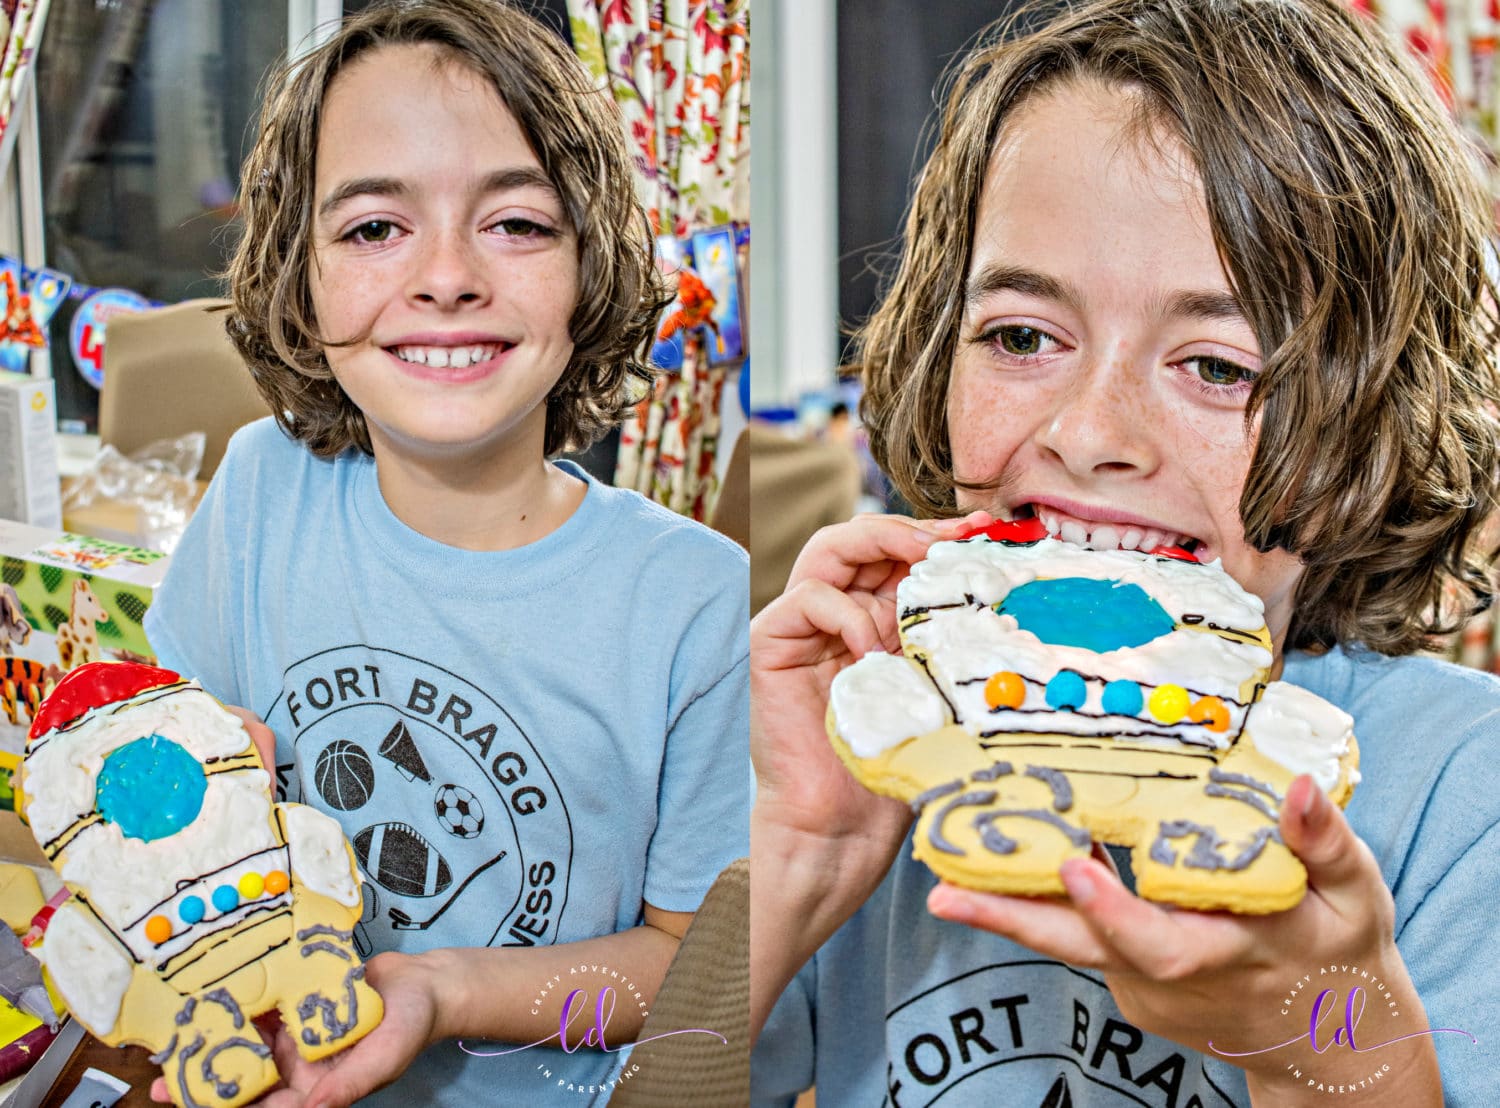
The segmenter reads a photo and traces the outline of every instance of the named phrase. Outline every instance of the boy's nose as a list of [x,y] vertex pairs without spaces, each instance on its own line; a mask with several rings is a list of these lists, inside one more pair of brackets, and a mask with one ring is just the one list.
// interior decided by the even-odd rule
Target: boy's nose
[[1035,438],[1041,448],[1056,457],[1068,471],[1080,477],[1108,474],[1150,473],[1158,461],[1155,441],[1171,416],[1166,410],[1154,410],[1149,401],[1150,388],[1145,374],[1129,366],[1105,363],[1083,370],[1058,392],[1049,411],[1042,414]]
[[419,253],[409,280],[409,297],[418,302],[448,309],[488,302],[491,294],[490,283],[477,248],[462,235],[439,234],[433,236]]

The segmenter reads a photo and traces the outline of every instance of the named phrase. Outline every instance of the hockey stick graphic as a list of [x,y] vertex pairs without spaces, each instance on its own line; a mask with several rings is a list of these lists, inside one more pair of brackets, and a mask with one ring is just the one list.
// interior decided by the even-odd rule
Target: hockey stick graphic
[[502,850],[499,854],[474,871],[444,902],[430,917],[421,921],[414,921],[400,907],[392,907],[387,911],[394,928],[398,930],[424,930],[431,926],[451,905],[471,882],[487,869],[506,857],[507,851]]

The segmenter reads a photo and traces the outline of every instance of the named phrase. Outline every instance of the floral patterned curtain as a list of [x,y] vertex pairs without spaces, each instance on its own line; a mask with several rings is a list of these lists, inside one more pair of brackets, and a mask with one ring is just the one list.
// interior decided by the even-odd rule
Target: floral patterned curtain
[[[664,335],[679,336],[681,370],[663,377],[623,430],[614,483],[637,490],[693,518],[707,519],[717,492],[715,469],[720,404],[727,370],[744,343],[737,321],[728,345],[721,314],[742,301],[737,279],[747,257],[749,194],[749,0],[567,0],[575,51],[602,84],[607,83],[622,111],[636,158],[640,196],[654,224],[666,268],[692,263],[681,275],[679,299],[665,321]],[[711,272],[735,287],[716,287]],[[727,233],[704,237],[704,231],[728,227]]]
[[34,57],[40,42],[50,0],[0,0],[0,32],[4,37],[3,55],[0,59],[0,174],[6,170],[15,141],[13,111],[30,76]]

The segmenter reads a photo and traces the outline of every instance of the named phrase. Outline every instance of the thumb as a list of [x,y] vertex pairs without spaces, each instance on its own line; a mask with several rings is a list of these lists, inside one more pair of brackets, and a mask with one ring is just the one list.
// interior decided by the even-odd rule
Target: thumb
[[1308,870],[1309,885],[1327,896],[1347,887],[1367,881],[1374,862],[1367,848],[1350,827],[1341,810],[1334,805],[1308,774],[1293,780],[1282,808],[1280,826],[1283,842],[1303,863]]

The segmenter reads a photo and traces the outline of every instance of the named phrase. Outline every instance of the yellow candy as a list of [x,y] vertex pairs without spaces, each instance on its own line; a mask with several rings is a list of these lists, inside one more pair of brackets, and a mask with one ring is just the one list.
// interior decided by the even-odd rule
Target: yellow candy
[[1012,709],[1019,708],[1024,701],[1026,693],[1024,680],[1017,674],[1009,671],[996,672],[985,684],[985,701],[991,709],[1007,708]]
[[1211,731],[1220,732],[1227,730],[1230,721],[1228,709],[1220,698],[1213,696],[1204,696],[1194,703],[1188,713],[1188,719],[1192,722],[1201,724]]
[[172,937],[173,930],[171,922],[163,915],[155,915],[148,919],[145,926],[145,934],[149,941],[156,944],[162,944]]
[[1182,720],[1188,712],[1190,701],[1189,693],[1183,687],[1173,684],[1166,684],[1157,687],[1151,694],[1148,701],[1148,707],[1151,714],[1155,719],[1164,724],[1174,724]]
[[265,886],[265,881],[259,873],[245,873],[238,882],[238,890],[242,898],[246,900],[253,900],[260,896]]

